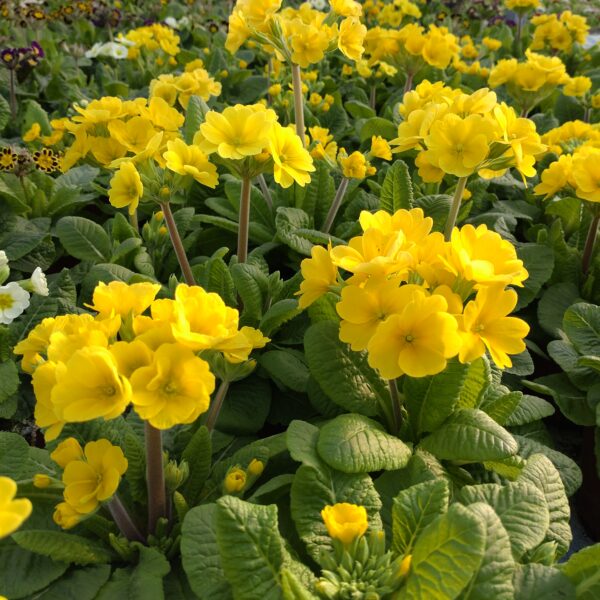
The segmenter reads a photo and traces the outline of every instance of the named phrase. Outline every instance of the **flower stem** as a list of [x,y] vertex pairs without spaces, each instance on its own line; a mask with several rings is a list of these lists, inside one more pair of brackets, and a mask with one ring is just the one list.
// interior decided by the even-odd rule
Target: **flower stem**
[[589,227],[583,252],[582,263],[582,269],[584,274],[587,274],[593,257],[593,252],[598,232],[600,221],[600,211],[596,210],[593,214],[593,217]]
[[119,497],[115,494],[107,505],[113,519],[120,531],[128,540],[135,541],[144,542],[144,538],[125,507]]
[[184,278],[187,284],[191,286],[196,285],[194,277],[174,218],[170,206],[169,202],[162,202],[160,205],[164,215],[165,221],[170,237],[174,249]]
[[411,91],[413,82],[414,75],[415,74],[411,72],[407,72],[407,77],[403,91],[403,95],[410,91]]
[[136,232],[140,232],[139,231],[138,212],[136,208],[133,213],[129,213],[129,221],[130,225],[134,228]]
[[348,187],[350,180],[349,178],[343,177],[338,188],[322,229],[323,233],[329,233],[329,232],[340,207]]
[[376,85],[374,82],[371,86],[370,91],[370,95],[369,102],[370,108],[374,110],[375,112],[376,106]]
[[458,181],[445,227],[445,240],[449,241],[451,237],[454,226],[455,226],[457,217],[459,212],[462,199],[468,177],[461,177]]
[[258,177],[258,182],[265,201],[272,212],[273,209],[273,202],[271,194],[263,174],[259,174]]
[[239,219],[237,254],[238,262],[243,263],[247,262],[248,250],[249,226],[250,216],[251,184],[250,177],[244,176],[242,184],[240,200]]
[[388,384],[393,412],[394,422],[394,434],[398,436],[402,423],[402,410],[403,399],[399,392],[396,379],[388,379]]
[[296,132],[302,141],[304,148],[306,144],[304,132],[304,112],[301,74],[299,65],[292,63],[292,75],[294,98],[295,120]]
[[222,380],[216,393],[215,397],[212,402],[208,413],[205,425],[210,433],[213,431],[222,407],[230,384],[228,380]]
[[148,533],[154,533],[158,519],[165,517],[167,513],[166,490],[165,486],[161,430],[155,428],[150,423],[145,422],[145,436],[147,472],[148,508]]
[[15,69],[9,69],[9,99],[11,114],[13,121],[17,118],[17,102],[16,97],[15,74]]
[[515,52],[517,57],[520,57],[522,54],[522,35],[524,15],[519,13],[517,20],[517,28],[515,42]]

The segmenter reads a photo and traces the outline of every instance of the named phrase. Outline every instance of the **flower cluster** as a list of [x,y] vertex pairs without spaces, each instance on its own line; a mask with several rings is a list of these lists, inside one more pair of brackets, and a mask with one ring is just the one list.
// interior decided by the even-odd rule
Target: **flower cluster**
[[30,46],[26,47],[12,48],[8,47],[0,50],[0,64],[10,70],[27,72],[37,65],[45,55],[43,50],[39,43],[34,41]]
[[422,179],[427,182],[440,182],[446,173],[464,178],[476,172],[485,177],[500,176],[508,167],[514,167],[524,176],[530,177],[535,175],[535,156],[545,150],[533,122],[529,119],[517,117],[513,108],[503,103],[498,103],[496,95],[485,87],[471,94],[445,86],[442,82],[432,83],[426,80],[405,95],[399,110],[404,120],[398,127],[398,137],[390,142],[396,152],[417,150],[416,164]]
[[180,38],[171,28],[159,23],[137,28],[127,32],[124,37],[118,40],[129,47],[128,58],[133,60],[138,58],[144,52],[152,54],[154,56],[164,56],[168,58],[175,57],[180,51]]
[[[449,241],[445,241],[441,233],[431,233],[432,219],[424,216],[421,209],[400,210],[393,215],[380,211],[374,214],[363,211],[359,220],[364,234],[352,238],[347,246],[341,245],[333,248],[313,247],[311,257],[301,263],[303,279],[300,289],[300,307],[305,308],[330,290],[341,294],[336,310],[341,318],[340,339],[350,344],[353,351],[367,350],[369,363],[385,378],[392,379],[404,374],[419,378],[441,372],[449,359],[457,355],[461,362],[470,362],[483,355],[487,349],[496,365],[502,368],[512,364],[509,354],[517,354],[526,349],[523,340],[530,329],[521,319],[509,316],[517,304],[517,293],[506,286],[521,286],[528,275],[512,244],[484,225],[455,228]],[[341,278],[340,269],[352,275],[346,279]]]
[[[215,380],[207,362],[196,353],[210,350],[219,352],[231,363],[245,362],[253,348],[263,347],[268,340],[255,329],[238,326],[238,311],[226,306],[217,294],[206,292],[202,287],[177,286],[174,299],[154,300],[160,288],[159,284],[141,283],[129,286],[121,282],[101,283],[95,289],[92,308],[98,314],[72,314],[43,319],[13,351],[22,356],[22,369],[33,374],[33,386],[36,397],[35,417],[38,425],[46,429],[46,439],[54,439],[59,435],[65,423],[117,418],[131,403],[140,417],[159,429],[192,422],[208,408]],[[143,314],[149,307],[150,315]]]
[[569,11],[565,11],[558,16],[554,13],[538,15],[532,17],[531,22],[535,27],[533,34],[533,38],[530,47],[533,50],[556,50],[566,52],[570,52],[574,43],[583,44],[586,40],[589,28],[585,17],[573,14]]
[[105,439],[88,442],[83,449],[75,438],[71,437],[61,442],[51,454],[51,458],[63,471],[62,477],[64,501],[57,505],[53,517],[55,522],[64,529],[72,528],[84,518],[96,511],[101,503],[110,499],[117,491],[121,478],[127,470],[128,464],[122,450]]

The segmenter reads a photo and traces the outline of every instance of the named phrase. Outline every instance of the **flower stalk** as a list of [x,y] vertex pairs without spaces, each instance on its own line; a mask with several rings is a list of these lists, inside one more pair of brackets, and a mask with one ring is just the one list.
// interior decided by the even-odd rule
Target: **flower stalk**
[[205,425],[210,434],[213,431],[224,402],[227,392],[229,388],[230,382],[223,379],[210,406]]
[[394,428],[393,432],[396,436],[400,431],[402,424],[402,411],[403,399],[399,392],[396,379],[390,379],[388,382],[393,413],[393,418],[394,422],[393,427]]
[[15,69],[9,69],[9,101],[12,119],[15,120],[17,116],[17,103],[16,96],[15,73]]
[[444,236],[446,241],[450,240],[454,226],[455,226],[461,203],[468,177],[461,177],[458,181],[452,202],[449,214],[446,222]]
[[343,177],[338,188],[322,229],[323,233],[329,233],[332,225],[338,212],[349,185],[350,179],[346,177]]
[[249,229],[250,213],[251,189],[251,182],[249,176],[244,176],[242,182],[241,194],[240,198],[239,221],[237,255],[239,264],[247,262],[248,250]]
[[302,88],[301,74],[299,65],[292,63],[292,76],[294,99],[295,120],[296,132],[302,141],[304,147],[306,147],[306,142],[304,132],[305,127],[304,122],[304,102]]
[[148,529],[149,533],[154,533],[159,518],[165,518],[167,514],[167,505],[162,446],[162,434],[160,430],[152,426],[149,422],[145,422],[145,434],[147,486],[148,494]]
[[582,261],[582,268],[584,275],[588,273],[594,253],[594,248],[600,223],[600,210],[595,210],[593,213],[592,220],[589,227],[583,252]]
[[161,202],[160,205],[163,212],[166,225],[174,249],[184,278],[186,283],[191,286],[196,285],[192,270],[187,257],[178,229],[171,210],[169,202]]
[[144,538],[119,497],[115,494],[107,505],[111,515],[120,532],[130,541],[144,542]]
[[259,174],[257,179],[262,193],[265,201],[272,212],[273,209],[273,202],[271,194],[263,174]]

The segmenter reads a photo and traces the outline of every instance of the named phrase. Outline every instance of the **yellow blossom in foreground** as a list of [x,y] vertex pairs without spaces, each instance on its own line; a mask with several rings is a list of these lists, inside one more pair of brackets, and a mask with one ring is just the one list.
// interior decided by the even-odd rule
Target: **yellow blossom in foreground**
[[462,343],[459,355],[460,362],[470,362],[483,355],[487,347],[496,365],[500,368],[511,367],[513,363],[507,354],[519,354],[525,350],[525,344],[523,339],[529,332],[529,327],[526,322],[518,318],[508,316],[514,309],[517,303],[518,297],[514,290],[503,290],[503,284],[480,288],[475,299],[470,301],[465,307],[463,316],[460,320],[461,325],[460,332]]
[[112,281],[107,284],[103,282],[99,282],[93,293],[93,304],[88,307],[98,312],[98,317],[102,319],[119,315],[124,318],[130,315],[134,317],[141,314],[151,305],[160,289],[160,284],[145,283],[146,282],[129,285],[121,281]]
[[572,175],[576,188],[576,195],[580,198],[593,202],[600,202],[600,169],[597,167],[600,160],[600,150],[596,149],[587,153],[579,153],[574,156],[573,160]]
[[568,79],[570,80],[564,85],[563,92],[566,96],[580,97],[584,95],[591,89],[592,85],[592,80],[588,77],[583,76],[579,76]]
[[211,188],[215,188],[218,183],[218,176],[216,166],[210,162],[205,154],[196,146],[188,146],[182,139],[178,139],[167,142],[167,151],[162,155],[166,162],[166,167],[172,171],[181,175],[190,175],[198,182]]
[[570,154],[565,154],[560,156],[558,160],[551,163],[541,174],[541,182],[535,186],[534,190],[535,194],[542,195],[548,198],[554,195],[568,185],[576,187],[572,172],[573,158]]
[[291,57],[293,62],[303,68],[308,68],[310,64],[316,64],[322,60],[330,42],[330,33],[327,27],[323,26],[317,26],[305,23],[299,19],[295,19],[289,23],[291,35],[292,56]]
[[335,285],[337,281],[337,269],[333,264],[328,249],[316,245],[311,248],[311,258],[304,259],[301,263],[301,271],[303,278],[298,295],[300,295],[299,302],[299,307],[303,309],[309,306],[320,297],[329,291],[330,287]]
[[60,502],[55,508],[53,516],[53,521],[63,529],[69,529],[75,526],[83,519],[84,515],[80,513],[72,506],[66,502]]
[[288,127],[283,127],[276,122],[271,129],[268,148],[274,162],[274,180],[284,188],[288,188],[295,182],[303,187],[312,180],[309,173],[315,170],[310,153],[304,148],[301,140],[296,133]]
[[330,505],[325,506],[321,512],[321,516],[327,529],[329,536],[333,539],[337,539],[346,545],[350,544],[353,540],[364,535],[368,527],[368,523],[367,512],[364,506],[360,506],[348,503],[338,503],[332,506]]
[[210,394],[214,391],[215,379],[209,368],[208,363],[195,355],[190,349],[178,344],[163,344],[155,352],[151,364],[138,369],[131,375],[132,395],[132,402],[138,415],[158,429],[168,429],[176,425],[191,423],[207,410],[210,402]]
[[32,377],[32,383],[36,401],[34,415],[37,426],[45,429],[45,440],[51,441],[57,438],[60,434],[67,421],[59,417],[57,409],[51,401],[51,393],[53,388],[56,383],[56,363],[48,360],[36,368]]
[[392,160],[392,153],[391,148],[388,142],[381,136],[372,136],[371,141],[371,147],[370,152],[372,156],[386,160]]
[[109,201],[111,205],[117,208],[128,207],[129,214],[133,214],[138,206],[139,200],[143,193],[143,185],[139,173],[132,162],[126,161],[121,164],[118,171],[112,178],[110,182],[109,197]]
[[78,441],[75,438],[71,437],[62,441],[50,455],[51,459],[63,469],[71,462],[84,459],[84,452]]
[[345,18],[340,25],[338,39],[338,47],[345,56],[355,61],[359,60],[364,52],[363,42],[368,29],[357,19]]
[[17,492],[17,485],[11,478],[5,477],[0,477],[0,539],[10,535],[19,528],[32,512],[32,505],[29,499],[14,499]]
[[31,126],[25,134],[23,134],[23,141],[28,143],[36,140],[40,137],[41,133],[41,127],[39,123],[35,122]]
[[367,162],[363,154],[359,151],[355,151],[351,155],[344,157],[340,157],[339,161],[341,166],[344,177],[349,178],[364,179],[367,175]]

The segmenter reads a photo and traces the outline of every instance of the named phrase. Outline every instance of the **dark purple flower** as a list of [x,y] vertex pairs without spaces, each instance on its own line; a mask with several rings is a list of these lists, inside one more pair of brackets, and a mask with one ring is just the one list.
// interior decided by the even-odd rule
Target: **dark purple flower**
[[33,41],[31,45],[31,50],[35,56],[39,59],[44,58],[45,54],[41,46],[38,42],[34,41]]

